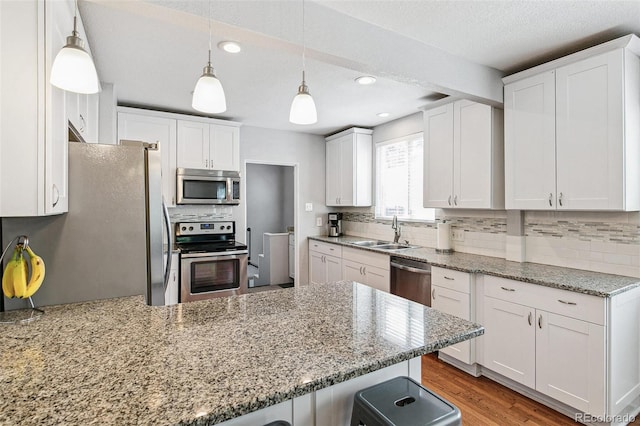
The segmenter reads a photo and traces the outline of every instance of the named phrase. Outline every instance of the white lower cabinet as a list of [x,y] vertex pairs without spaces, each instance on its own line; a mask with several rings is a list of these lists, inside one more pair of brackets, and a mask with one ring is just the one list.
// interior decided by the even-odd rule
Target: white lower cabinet
[[342,249],[343,279],[357,282],[368,285],[381,291],[390,292],[390,257],[386,255],[346,247]]
[[342,280],[342,270],[341,247],[333,244],[330,244],[309,240],[309,277],[311,284],[318,284]]
[[483,366],[569,406],[594,416],[606,416],[606,388],[605,383],[606,369],[605,354],[606,350],[605,327],[605,299],[591,296],[494,277],[486,276],[484,282],[484,317],[482,322],[485,327]]
[[[472,303],[474,288],[473,282],[474,278],[473,274],[436,267],[432,267],[431,307],[445,313],[453,315],[466,320],[475,321],[475,310]],[[471,339],[454,345],[449,346],[439,351],[467,364],[472,364],[476,362],[475,357],[475,339]]]

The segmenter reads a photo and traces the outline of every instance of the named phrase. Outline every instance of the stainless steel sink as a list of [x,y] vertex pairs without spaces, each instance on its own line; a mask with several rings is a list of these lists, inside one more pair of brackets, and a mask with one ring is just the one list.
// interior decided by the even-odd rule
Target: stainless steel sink
[[377,245],[371,247],[374,248],[384,250],[398,250],[414,248],[417,247],[411,245],[395,243],[389,243],[385,244]]
[[389,244],[390,243],[386,241],[366,240],[364,241],[357,241],[350,243],[357,246],[366,247],[376,247],[377,249],[377,246]]

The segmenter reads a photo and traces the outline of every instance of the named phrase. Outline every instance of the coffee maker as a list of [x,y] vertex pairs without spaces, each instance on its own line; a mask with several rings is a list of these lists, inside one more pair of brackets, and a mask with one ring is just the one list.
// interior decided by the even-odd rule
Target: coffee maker
[[329,233],[329,237],[338,237],[343,235],[342,228],[342,213],[328,213]]

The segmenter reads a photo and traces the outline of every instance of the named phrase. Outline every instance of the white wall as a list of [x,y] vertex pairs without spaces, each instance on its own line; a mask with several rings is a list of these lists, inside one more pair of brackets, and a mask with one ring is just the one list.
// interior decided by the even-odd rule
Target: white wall
[[[328,210],[325,204],[325,141],[323,136],[244,126],[240,130],[240,147],[241,175],[246,176],[246,161],[296,166],[295,173],[296,200],[295,205],[295,225],[297,256],[296,284],[308,284],[308,246],[307,237],[327,233],[325,225]],[[234,218],[237,223],[237,230],[246,230],[246,204],[243,197],[247,189],[244,184],[241,195],[243,199],[238,207],[234,209]],[[305,203],[313,203],[313,211],[305,212]],[[323,227],[315,227],[316,217],[321,217]]]

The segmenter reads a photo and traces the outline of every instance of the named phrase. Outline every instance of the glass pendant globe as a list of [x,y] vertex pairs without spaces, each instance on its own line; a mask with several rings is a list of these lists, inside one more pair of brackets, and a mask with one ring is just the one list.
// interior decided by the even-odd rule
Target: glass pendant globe
[[289,121],[292,123],[304,125],[317,123],[317,113],[315,104],[313,99],[309,93],[299,92],[294,98],[291,105]]
[[226,100],[223,88],[220,82],[213,73],[209,73],[205,72],[197,81],[192,100],[192,107],[199,111],[207,113],[221,113],[226,111]]
[[88,53],[83,49],[74,45],[67,44],[58,52],[52,65],[50,81],[53,85],[67,91],[85,94],[91,94],[98,93],[100,88],[96,69],[92,59]]

